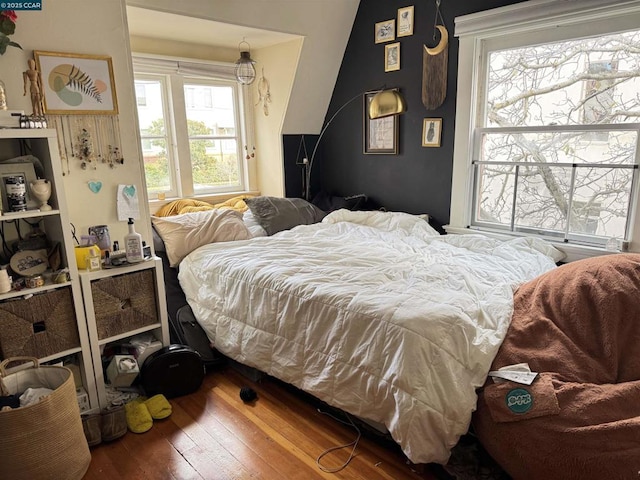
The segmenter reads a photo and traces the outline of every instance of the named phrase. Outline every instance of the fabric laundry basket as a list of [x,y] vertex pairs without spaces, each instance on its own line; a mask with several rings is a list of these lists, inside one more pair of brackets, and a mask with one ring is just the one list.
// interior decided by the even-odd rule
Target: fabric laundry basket
[[[27,357],[13,357],[0,362],[0,386],[3,395],[21,394],[28,388],[48,388],[54,391],[36,403],[28,406],[0,412],[0,479],[23,480],[77,480],[81,479],[87,470],[91,460],[91,455],[83,430],[73,377],[71,371],[65,367],[51,366],[38,366],[38,359]],[[6,368],[10,363],[32,361],[34,367],[7,374]]]

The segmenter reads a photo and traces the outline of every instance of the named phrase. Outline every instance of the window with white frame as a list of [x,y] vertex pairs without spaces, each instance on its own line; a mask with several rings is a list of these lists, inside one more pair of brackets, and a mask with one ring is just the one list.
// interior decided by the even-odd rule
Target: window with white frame
[[167,197],[188,197],[245,190],[245,165],[242,153],[243,135],[246,130],[241,106],[245,103],[241,97],[243,92],[238,86],[231,66],[179,62],[167,59],[134,57],[134,73],[140,134],[147,188],[151,199],[157,194],[163,194]]
[[629,241],[638,227],[638,143],[640,134],[640,2],[627,2],[624,8],[605,5],[607,1],[556,2],[537,0],[495,10],[494,15],[472,15],[456,19],[456,33],[460,38],[458,113],[452,194],[451,226],[538,236],[578,245],[604,246],[612,238]]

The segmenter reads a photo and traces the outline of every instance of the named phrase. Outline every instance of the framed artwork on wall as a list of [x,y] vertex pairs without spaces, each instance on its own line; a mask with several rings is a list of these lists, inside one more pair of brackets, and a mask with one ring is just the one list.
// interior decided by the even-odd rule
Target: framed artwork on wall
[[398,9],[397,24],[397,37],[401,37],[413,35],[414,11],[414,6],[410,6]]
[[400,43],[396,42],[391,44],[385,45],[385,72],[400,70]]
[[441,147],[441,141],[442,118],[424,118],[423,123],[422,146],[425,147]]
[[398,154],[398,132],[399,124],[397,115],[376,119],[371,119],[368,114],[370,104],[373,98],[378,91],[366,92],[364,96],[364,111],[363,116],[364,120],[363,133],[364,145],[363,154]]
[[34,58],[41,77],[45,114],[118,114],[118,109],[111,57],[107,56],[38,51],[34,51]]
[[375,43],[382,43],[394,40],[395,38],[395,19],[392,19],[381,22],[375,23]]

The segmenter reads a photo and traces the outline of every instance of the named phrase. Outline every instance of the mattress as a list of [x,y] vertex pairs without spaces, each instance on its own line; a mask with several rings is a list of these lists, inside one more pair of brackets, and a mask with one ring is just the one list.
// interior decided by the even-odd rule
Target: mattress
[[447,463],[451,449],[468,428],[477,400],[475,389],[482,385],[509,324],[513,307],[513,290],[520,284],[554,268],[559,252],[548,244],[534,239],[517,239],[504,242],[477,235],[439,236],[422,218],[398,212],[352,212],[341,210],[329,214],[321,223],[299,226],[269,237],[207,245],[192,252],[180,264],[179,280],[195,315],[216,348],[225,355],[301,388],[335,407],[384,425],[413,463]]

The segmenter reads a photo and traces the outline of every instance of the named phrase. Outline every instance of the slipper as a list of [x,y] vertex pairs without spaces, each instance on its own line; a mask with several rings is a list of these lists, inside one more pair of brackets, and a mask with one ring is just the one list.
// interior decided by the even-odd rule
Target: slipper
[[144,402],[148,409],[151,416],[154,420],[164,419],[170,416],[172,412],[172,406],[163,394],[158,394],[153,396]]
[[152,428],[153,420],[146,405],[143,401],[137,399],[127,403],[125,406],[126,418],[127,425],[130,431],[134,433],[143,433]]

